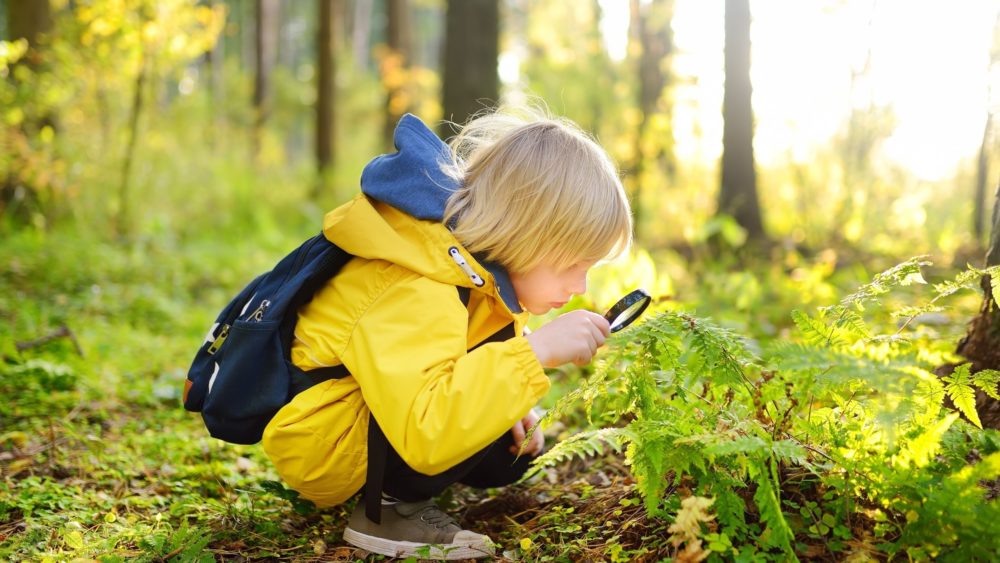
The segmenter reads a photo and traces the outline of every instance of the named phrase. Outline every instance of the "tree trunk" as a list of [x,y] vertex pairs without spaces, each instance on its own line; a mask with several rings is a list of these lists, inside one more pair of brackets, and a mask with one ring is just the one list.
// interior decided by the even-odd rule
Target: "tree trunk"
[[353,22],[351,42],[354,55],[355,67],[360,70],[365,71],[370,70],[370,50],[369,46],[371,33],[373,10],[373,0],[355,0],[354,5]]
[[977,163],[977,173],[974,193],[973,212],[973,227],[975,244],[978,249],[984,237],[984,218],[985,212],[984,207],[985,195],[989,165],[989,155],[993,112],[988,111]]
[[[222,138],[226,123],[226,112],[224,75],[225,49],[225,33],[220,33],[217,38],[211,50],[207,51],[204,56],[207,68],[211,105],[211,118],[214,126],[206,128],[206,136],[209,144],[215,151],[222,143]],[[222,0],[211,0],[213,9],[223,5]]]
[[[670,26],[673,12],[673,0],[654,0],[646,4],[639,0],[629,0],[631,41],[640,48],[636,68],[639,81],[638,100],[640,119],[635,136],[635,159],[630,171],[633,180],[632,203],[636,236],[640,234],[645,217],[645,209],[643,199],[644,174],[647,162],[664,159],[663,143],[649,143],[646,139],[650,117],[660,109],[660,101],[668,81],[664,66],[664,60],[671,56],[673,49],[673,40]],[[647,154],[646,147],[652,145],[660,148],[655,154]]]
[[[499,79],[497,70],[499,27],[499,0],[447,0],[446,33],[443,78],[443,101],[444,119],[461,124],[478,111],[496,104],[499,99]],[[450,133],[447,126],[443,126],[441,133],[446,136]]]
[[[966,335],[959,343],[956,352],[972,364],[971,373],[986,369],[1000,370],[1000,309],[992,296],[990,277],[985,275],[981,282],[984,294],[983,302],[979,313],[969,324]],[[998,186],[994,200],[991,236],[986,258],[986,268],[1000,264],[1000,186]],[[1000,402],[989,397],[981,391],[976,391],[976,406],[983,426],[989,428],[1000,428]],[[937,369],[938,374],[945,375],[953,369],[953,364]]]
[[130,111],[128,132],[129,136],[123,161],[119,186],[118,210],[113,225],[116,233],[119,237],[128,235],[131,231],[132,220],[131,220],[129,179],[134,159],[139,133],[139,121],[144,105],[144,89],[148,71],[148,63],[145,53],[143,53],[139,71],[135,81],[132,104]]
[[[24,58],[15,65],[23,64],[32,69],[38,68],[42,64],[43,54],[39,47],[42,37],[51,30],[53,22],[49,0],[7,0],[6,8],[7,38],[12,41],[26,39],[30,47]],[[12,207],[23,210],[39,205],[37,186],[26,186],[19,189],[20,183],[14,170],[0,178],[0,216]],[[21,128],[25,135],[34,129],[39,129],[45,125],[56,128],[56,116],[50,113],[40,120],[32,123],[22,123]],[[8,75],[8,80],[14,81],[15,73],[12,68]],[[27,220],[27,215],[22,217],[18,212],[18,220]]]
[[721,184],[719,196],[718,212],[731,215],[745,229],[752,240],[762,240],[764,236],[760,207],[757,192],[753,152],[753,119],[751,99],[750,65],[751,57],[750,33],[751,17],[748,0],[726,0],[725,15],[725,82],[723,107],[724,123]]
[[[29,45],[33,48],[37,46],[41,36],[51,30],[53,22],[49,0],[7,0],[7,14],[8,36],[11,41],[23,38],[28,40]],[[32,59],[38,56],[36,51],[35,56],[29,55],[29,63],[38,62]]]
[[316,126],[316,158],[319,177],[318,190],[325,186],[324,178],[333,165],[334,145],[334,79],[335,75],[333,18],[335,0],[319,0],[319,21],[317,43],[317,54],[318,68],[317,75]]
[[277,0],[257,0],[256,7],[257,21],[255,39],[255,76],[253,100],[255,111],[255,120],[252,138],[252,156],[255,160],[260,154],[262,133],[271,111],[271,83],[270,79],[276,59],[277,33],[277,18],[279,4]]
[[[984,235],[985,201],[985,192],[989,174],[989,157],[993,143],[993,122],[994,114],[992,110],[994,93],[992,86],[987,86],[987,112],[982,141],[978,158],[977,173],[974,195],[973,210],[974,210],[973,229],[977,247],[983,240]],[[993,30],[993,47],[990,54],[988,70],[989,75],[994,75],[1000,65],[1000,13],[998,13]]]
[[381,60],[382,80],[386,93],[384,111],[384,121],[383,136],[385,147],[390,150],[393,146],[393,135],[396,124],[403,114],[411,110],[412,104],[406,98],[406,80],[410,54],[409,33],[409,18],[406,0],[387,0],[387,48]]

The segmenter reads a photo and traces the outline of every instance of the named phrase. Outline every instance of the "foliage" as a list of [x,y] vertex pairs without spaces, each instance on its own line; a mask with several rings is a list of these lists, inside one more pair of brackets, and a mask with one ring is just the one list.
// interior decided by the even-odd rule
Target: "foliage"
[[[29,47],[24,41],[0,44],[0,76],[10,72],[12,80],[0,81],[0,106],[7,108],[1,122],[12,149],[0,157],[0,174],[21,191],[17,197],[26,208],[19,211],[38,227],[67,215],[84,190],[86,178],[69,166],[84,152],[101,164],[118,169],[125,154],[113,148],[124,147],[129,114],[136,111],[137,89],[177,76],[185,64],[211,48],[222,27],[225,14],[221,6],[206,7],[193,0],[150,1],[126,3],[110,0],[91,0],[57,12],[54,30],[46,36],[42,44],[29,46],[36,52],[37,65],[20,60]],[[122,211],[127,195],[120,192],[109,202],[116,213]]]
[[[745,338],[708,320],[668,310],[615,337],[614,350],[591,377],[556,404],[547,416],[556,419],[581,402],[610,427],[587,430],[556,445],[536,461],[536,471],[574,456],[594,454],[605,444],[624,449],[647,510],[653,515],[680,520],[687,506],[677,502],[701,496],[711,499],[718,531],[756,558],[786,558],[804,555],[806,543],[821,541],[840,558],[858,550],[914,557],[988,558],[997,552],[996,531],[1000,509],[981,484],[1000,478],[1000,443],[994,431],[981,431],[973,397],[976,388],[995,397],[1000,373],[988,370],[970,375],[969,364],[959,365],[952,375],[939,379],[931,372],[934,358],[914,341],[921,335],[906,330],[917,316],[941,307],[938,301],[963,289],[976,289],[983,274],[995,275],[998,269],[970,269],[933,287],[935,296],[923,305],[909,308],[891,332],[864,314],[882,311],[886,295],[897,288],[924,282],[920,269],[929,263],[915,257],[881,273],[833,305],[819,308],[815,314],[792,312],[798,335],[794,341],[775,341],[760,358],[748,349]],[[952,399],[957,412],[942,407],[945,395]],[[873,520],[874,538],[859,532]],[[958,422],[959,412],[977,427]],[[945,509],[960,503],[961,510]]]

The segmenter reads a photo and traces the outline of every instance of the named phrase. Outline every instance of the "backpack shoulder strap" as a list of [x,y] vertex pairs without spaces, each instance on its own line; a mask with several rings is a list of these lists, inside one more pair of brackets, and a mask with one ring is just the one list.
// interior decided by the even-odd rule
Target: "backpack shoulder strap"
[[457,290],[461,301],[465,307],[468,307],[471,296],[471,289],[467,287],[457,286]]
[[[389,445],[387,439],[378,424],[373,414],[370,414],[368,440],[368,460],[364,500],[366,508],[366,515],[368,519],[377,524],[381,522],[381,501],[385,469]],[[468,307],[471,296],[471,288],[457,286],[458,297],[465,307]]]

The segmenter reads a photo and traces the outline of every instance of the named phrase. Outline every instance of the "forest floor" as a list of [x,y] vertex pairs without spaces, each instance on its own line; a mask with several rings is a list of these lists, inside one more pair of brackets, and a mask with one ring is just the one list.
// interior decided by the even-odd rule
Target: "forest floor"
[[[119,405],[81,400],[75,391],[58,390],[51,393],[48,414],[18,419],[0,434],[0,559],[11,560],[230,560],[356,561],[384,559],[343,543],[342,531],[356,499],[335,508],[319,510],[287,500],[295,495],[279,486],[259,446],[230,446],[207,437],[197,416],[172,405]],[[649,521],[621,459],[611,455],[595,460],[575,460],[545,471],[528,482],[500,489],[482,490],[456,485],[438,501],[466,527],[491,536],[498,544],[497,560],[637,561],[656,560],[672,555],[665,521]],[[4,396],[17,397],[6,387]]]
[[[73,236],[33,237],[8,237],[0,251],[0,305],[0,507],[0,560],[25,561],[369,561],[385,559],[344,544],[341,534],[354,503],[316,511],[283,486],[259,446],[234,446],[209,437],[198,415],[182,410],[180,397],[187,366],[211,318],[236,289],[286,251],[288,240],[184,246],[181,242],[146,240],[123,248]],[[666,477],[670,518],[649,517],[622,454],[610,453],[561,463],[518,485],[485,491],[455,485],[438,502],[467,528],[489,535],[498,545],[496,561],[566,561],[753,560],[753,555],[781,560],[782,553],[760,553],[754,545],[732,546],[721,533],[703,550],[675,541],[671,528],[680,500],[693,494],[686,484]],[[838,295],[826,280],[830,270],[818,262],[786,277],[780,268],[759,284],[744,270],[701,279],[703,310],[732,312],[731,322],[743,322],[759,334],[783,335],[790,310],[833,300]],[[827,513],[811,511],[823,492],[812,475],[779,469],[787,518],[797,531],[793,546],[796,557],[816,561],[884,559],[872,534],[877,523],[860,516],[826,524]],[[587,416],[577,411],[547,430],[548,444],[565,439],[585,425]],[[555,372],[549,402],[575,389],[581,374]],[[746,512],[746,522],[755,527],[760,515]],[[949,323],[947,329],[960,334],[961,323]],[[994,498],[998,487],[994,482],[985,484]],[[712,521],[701,524],[711,537]],[[753,490],[738,492],[752,500]]]

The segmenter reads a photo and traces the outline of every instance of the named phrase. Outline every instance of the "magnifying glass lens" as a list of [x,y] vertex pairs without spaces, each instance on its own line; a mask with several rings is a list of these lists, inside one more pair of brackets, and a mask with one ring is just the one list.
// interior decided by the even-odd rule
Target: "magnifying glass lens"
[[610,332],[613,333],[620,331],[638,319],[651,302],[651,297],[648,293],[641,289],[637,289],[627,295],[617,302],[604,316],[611,326]]

